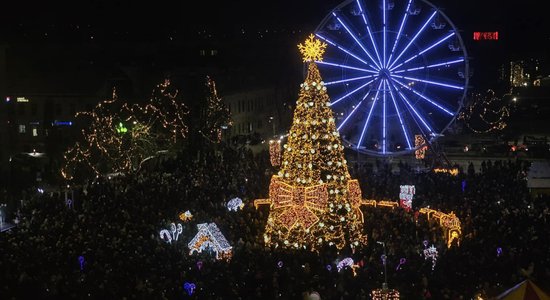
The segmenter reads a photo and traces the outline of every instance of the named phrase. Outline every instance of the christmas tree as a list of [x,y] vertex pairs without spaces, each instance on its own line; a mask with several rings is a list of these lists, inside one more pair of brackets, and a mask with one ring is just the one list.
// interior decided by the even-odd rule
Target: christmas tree
[[276,247],[318,249],[323,245],[336,246],[339,250],[348,244],[353,247],[366,243],[366,237],[362,233],[363,216],[359,208],[361,204],[361,193],[358,182],[350,177],[341,142],[330,105],[330,100],[315,61],[320,61],[326,45],[317,40],[311,35],[304,45],[298,45],[308,67],[308,72],[305,80],[302,84],[294,113],[293,122],[284,149],[281,170],[272,177],[269,192],[269,199],[260,199],[255,201],[255,205],[270,204],[270,211],[264,236],[265,243]]

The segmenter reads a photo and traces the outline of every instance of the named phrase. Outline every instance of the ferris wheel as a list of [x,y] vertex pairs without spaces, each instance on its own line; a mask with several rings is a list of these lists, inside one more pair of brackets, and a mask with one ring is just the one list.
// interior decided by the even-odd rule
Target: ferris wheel
[[338,129],[346,146],[363,153],[385,156],[409,153],[422,146],[418,144],[419,140],[431,143],[445,132],[455,119],[462,107],[467,91],[469,76],[468,57],[460,33],[448,17],[439,9],[426,0],[347,0],[336,7],[324,18],[315,31],[316,36],[328,44],[323,60],[317,62],[329,94]]

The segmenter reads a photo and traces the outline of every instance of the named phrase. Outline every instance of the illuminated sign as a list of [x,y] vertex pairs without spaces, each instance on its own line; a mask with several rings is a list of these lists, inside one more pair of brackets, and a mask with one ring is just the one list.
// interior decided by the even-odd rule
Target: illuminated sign
[[24,97],[17,97],[16,100],[17,102],[24,103],[29,102],[29,99],[28,99]]
[[70,121],[55,121],[51,123],[53,124],[51,125],[56,126],[72,126],[72,122]]
[[484,40],[497,40],[499,39],[499,35],[498,31],[492,32],[481,32],[475,31],[477,32],[473,32],[473,40],[477,41]]

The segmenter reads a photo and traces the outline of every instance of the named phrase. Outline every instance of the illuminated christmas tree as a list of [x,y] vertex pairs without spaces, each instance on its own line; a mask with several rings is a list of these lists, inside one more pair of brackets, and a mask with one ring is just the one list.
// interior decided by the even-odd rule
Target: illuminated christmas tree
[[200,132],[209,140],[215,143],[221,142],[223,129],[231,125],[230,113],[220,97],[218,97],[215,82],[208,76],[206,76],[205,86],[206,94],[206,105],[203,109],[202,118],[203,123],[201,127]]
[[257,199],[255,205],[270,204],[270,211],[264,236],[265,244],[286,248],[304,248],[315,250],[324,245],[335,245],[339,250],[348,244],[353,247],[366,243],[366,237],[362,233],[363,216],[359,208],[361,204],[361,192],[357,180],[352,180],[349,174],[340,138],[330,106],[330,100],[315,61],[321,61],[326,45],[311,35],[304,45],[298,45],[304,60],[308,65],[307,77],[301,86],[287,143],[284,146],[281,170],[272,177],[269,192],[269,199]]

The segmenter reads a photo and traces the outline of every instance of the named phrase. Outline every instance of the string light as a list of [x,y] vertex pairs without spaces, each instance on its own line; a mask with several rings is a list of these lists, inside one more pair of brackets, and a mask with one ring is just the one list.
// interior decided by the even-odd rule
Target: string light
[[233,124],[230,118],[230,112],[218,95],[215,84],[215,81],[208,76],[206,76],[205,84],[206,92],[206,104],[202,119],[204,123],[200,131],[207,139],[215,143],[221,142],[222,138],[222,129],[227,128]]
[[499,98],[495,96],[495,92],[492,90],[488,90],[484,95],[478,93],[474,94],[472,103],[460,113],[458,119],[464,120],[465,125],[475,133],[487,133],[502,130],[507,126],[506,120],[510,115],[507,105]]
[[340,138],[330,106],[330,100],[315,61],[321,60],[326,45],[311,35],[305,43],[298,46],[304,58],[308,62],[308,74],[301,86],[287,143],[283,147],[283,154],[280,172],[272,177],[269,190],[269,199],[257,199],[254,203],[256,207],[262,204],[270,204],[270,211],[264,235],[264,242],[271,246],[295,249],[304,247],[314,251],[325,244],[341,249],[347,245],[353,247],[366,244],[367,238],[362,233],[363,216],[358,208],[361,204],[361,192],[357,184],[352,181],[349,174]]

